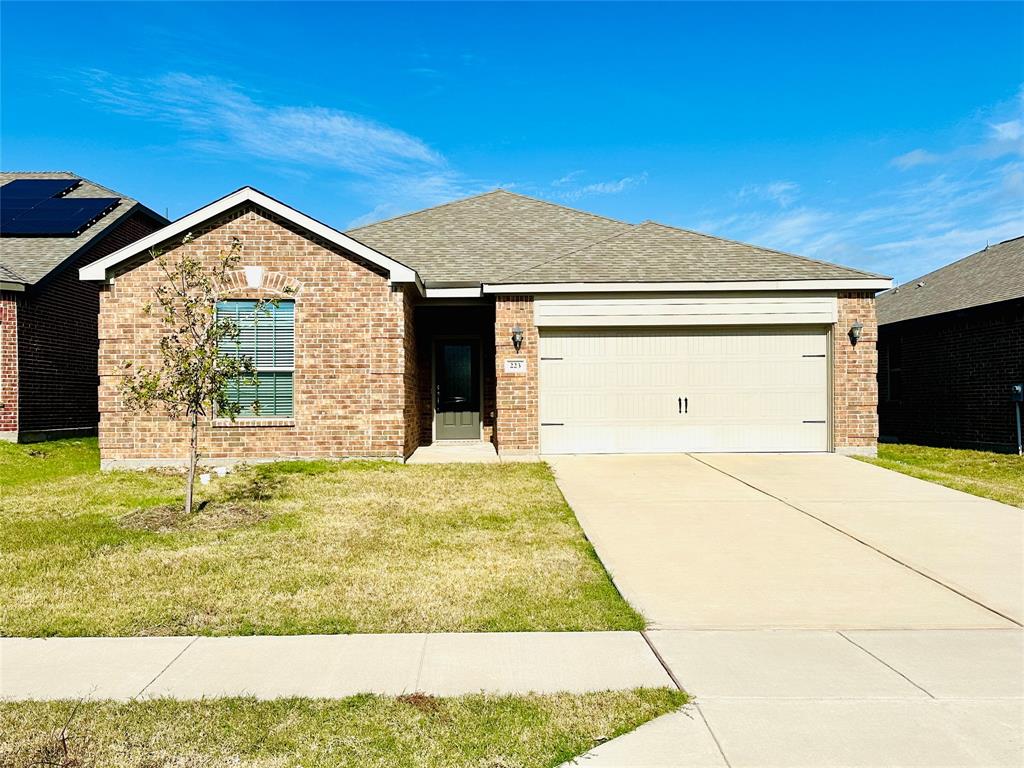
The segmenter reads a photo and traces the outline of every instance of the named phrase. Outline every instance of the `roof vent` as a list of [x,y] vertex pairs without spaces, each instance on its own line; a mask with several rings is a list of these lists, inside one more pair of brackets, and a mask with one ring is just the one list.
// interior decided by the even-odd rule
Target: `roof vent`
[[926,285],[925,284],[923,281],[919,281],[916,285],[915,287],[918,288],[922,288]]

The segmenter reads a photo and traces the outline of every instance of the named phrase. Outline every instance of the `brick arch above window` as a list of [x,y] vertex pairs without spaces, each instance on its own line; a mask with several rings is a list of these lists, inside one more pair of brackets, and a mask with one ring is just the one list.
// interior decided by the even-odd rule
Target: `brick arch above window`
[[[301,282],[284,273],[267,270],[261,267],[250,267],[248,271],[244,268],[227,273],[224,283],[218,293],[219,297],[230,298],[266,298],[270,297],[287,298],[296,298],[300,293],[302,286]],[[259,273],[252,273],[255,268]],[[253,277],[257,278],[254,282]]]

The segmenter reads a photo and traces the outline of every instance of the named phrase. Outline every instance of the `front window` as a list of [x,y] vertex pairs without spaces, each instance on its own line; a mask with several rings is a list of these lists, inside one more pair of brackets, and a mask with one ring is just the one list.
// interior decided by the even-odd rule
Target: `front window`
[[237,325],[239,332],[237,338],[223,341],[221,353],[233,357],[247,357],[252,360],[256,371],[255,379],[243,377],[230,382],[227,389],[228,398],[239,406],[239,418],[293,417],[294,335],[294,301],[280,301],[272,304],[246,300],[230,300],[217,303],[218,318],[231,320]]

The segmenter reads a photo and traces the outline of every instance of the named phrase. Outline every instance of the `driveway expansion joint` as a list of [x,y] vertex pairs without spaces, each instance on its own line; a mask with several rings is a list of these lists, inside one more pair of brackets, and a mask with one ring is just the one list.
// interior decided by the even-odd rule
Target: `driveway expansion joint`
[[698,703],[694,705],[699,714],[725,764],[729,768],[731,768],[731,763],[717,736],[711,726],[705,714]]
[[917,568],[843,529],[802,508],[782,497],[773,494],[763,489],[703,460],[694,454],[686,454],[691,458],[704,465],[800,513],[857,542],[888,559],[954,593],[988,611],[1012,623],[1018,627],[1024,628],[1024,624],[937,578]]
[[672,681],[676,688],[682,692],[686,692],[678,679],[660,652],[653,643],[647,633],[647,630],[641,630],[640,634],[659,663]]
[[837,631],[838,635],[895,673],[899,675],[934,700],[936,697],[930,692],[905,674],[882,659],[878,656],[857,643],[842,631]]

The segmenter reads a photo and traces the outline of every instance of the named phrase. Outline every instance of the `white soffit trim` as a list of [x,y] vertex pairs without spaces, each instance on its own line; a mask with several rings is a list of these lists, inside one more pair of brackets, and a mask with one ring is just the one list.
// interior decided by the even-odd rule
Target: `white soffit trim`
[[881,291],[892,287],[892,280],[885,278],[866,278],[860,279],[808,280],[690,282],[582,283],[486,284],[482,287],[485,294],[587,293],[610,292],[681,292],[698,291],[702,292],[735,291],[870,290]]
[[20,283],[0,281],[0,290],[10,291],[17,292],[25,292],[25,285]]
[[415,271],[344,234],[251,187],[244,187],[189,214],[159,230],[80,269],[80,280],[106,280],[108,269],[178,235],[183,235],[204,222],[241,204],[250,203],[255,204],[370,262],[388,270],[391,282],[402,283],[413,282],[422,290],[422,285]]
[[425,297],[429,299],[434,298],[479,298],[482,293],[481,287],[475,287],[435,288],[427,287],[425,290]]

